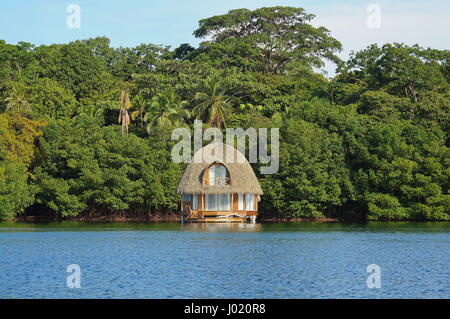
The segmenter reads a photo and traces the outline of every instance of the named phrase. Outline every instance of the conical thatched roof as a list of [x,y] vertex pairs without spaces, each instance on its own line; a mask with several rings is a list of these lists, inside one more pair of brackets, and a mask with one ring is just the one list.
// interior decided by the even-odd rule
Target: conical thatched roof
[[[197,151],[191,161],[186,168],[177,188],[177,194],[209,194],[213,193],[217,194],[222,193],[251,193],[259,195],[263,194],[262,190],[252,168],[243,154],[230,145],[219,143],[211,143]],[[222,186],[203,185],[203,176],[205,169],[215,162],[223,164],[227,169],[230,175],[230,184]],[[216,149],[223,150],[222,154],[217,154]]]

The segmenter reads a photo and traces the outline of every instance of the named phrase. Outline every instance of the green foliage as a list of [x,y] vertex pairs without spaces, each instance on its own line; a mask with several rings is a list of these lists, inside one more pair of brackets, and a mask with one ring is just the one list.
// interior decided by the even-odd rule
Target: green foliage
[[197,92],[195,96],[197,103],[193,110],[194,115],[208,123],[211,126],[215,126],[219,128],[226,125],[226,119],[230,116],[232,109],[232,97],[226,94],[226,88],[224,82],[218,78],[218,76],[207,77],[201,89],[201,91]]
[[[266,217],[301,218],[337,217],[345,219],[406,220],[450,220],[450,155],[448,135],[450,128],[450,51],[397,44],[371,45],[367,49],[353,53],[345,64],[334,55],[342,46],[325,28],[310,25],[314,16],[299,8],[277,6],[253,10],[239,9],[201,20],[193,35],[206,40],[196,48],[185,43],[174,49],[154,44],[141,44],[132,48],[111,48],[109,39],[102,37],[61,44],[35,46],[24,42],[13,45],[0,41],[0,190],[0,219],[11,219],[27,210],[26,214],[49,213],[61,217],[124,214],[129,215],[176,210],[179,199],[175,192],[183,167],[170,161],[171,133],[175,127],[191,128],[194,118],[204,119],[205,127],[280,128],[280,170],[275,174],[258,176],[264,192],[260,205],[260,214]],[[328,79],[314,70],[325,60],[335,61],[339,71],[333,79]],[[253,166],[257,173],[261,163]],[[123,132],[117,124],[119,116]]]
[[15,112],[8,112],[6,113],[0,114],[0,160],[4,160],[12,162],[22,163],[28,166],[35,157],[35,139],[42,135],[42,127],[46,125],[45,121],[32,119],[31,116]]
[[36,113],[48,116],[53,118],[68,117],[72,117],[75,113],[77,106],[77,101],[71,92],[59,86],[58,82],[47,78],[38,79],[28,88],[27,92],[29,97],[28,100],[32,110]]
[[132,80],[133,76],[137,74],[145,74],[152,70],[157,62],[171,57],[172,53],[167,48],[152,44],[141,44],[133,48],[117,48],[112,54],[112,58],[108,64],[112,74],[127,81]]
[[194,31],[194,35],[201,38],[208,37],[212,40],[202,44],[200,51],[210,52],[230,65],[229,60],[247,58],[244,62],[244,67],[257,71],[279,73],[296,63],[318,66],[324,65],[321,58],[325,58],[336,62],[340,61],[333,53],[341,49],[341,44],[329,35],[329,31],[323,27],[315,28],[309,23],[315,16],[307,13],[302,8],[276,6],[278,7],[267,7],[254,10],[242,9],[231,10],[226,14],[200,20],[198,29]]
[[49,124],[40,143],[40,162],[33,172],[36,178],[36,183],[38,187],[37,202],[62,216],[74,216],[86,210],[92,213],[104,214],[110,212],[119,212],[130,210],[141,213],[164,208],[173,208],[176,202],[170,190],[174,190],[174,184],[180,175],[180,168],[170,161],[170,154],[164,150],[151,148],[147,141],[133,135],[122,135],[117,126],[103,127],[98,127],[96,121],[86,118],[82,121],[56,121]]
[[174,58],[181,61],[185,60],[189,57],[190,53],[194,51],[196,49],[187,43],[184,43],[174,50],[173,55]]
[[[289,217],[321,217],[323,211],[342,204],[350,197],[351,186],[349,171],[345,164],[345,158],[342,140],[337,134],[328,132],[314,124],[293,117],[286,121],[280,150],[280,169],[278,173],[266,178],[270,180],[279,180],[282,186],[279,190],[283,192],[283,200],[278,202],[277,209],[286,211]],[[273,185],[274,181],[268,184]]]
[[144,121],[148,122],[147,130],[149,134],[152,129],[157,126],[165,126],[171,128],[186,126],[186,121],[190,118],[190,113],[187,109],[188,102],[182,99],[176,94],[173,91],[166,94],[161,93],[152,98],[149,109],[144,117]]
[[33,189],[27,182],[28,177],[26,173],[27,171],[26,166],[22,164],[5,161],[0,161],[0,220],[11,220],[19,213],[23,212],[23,210],[34,202],[34,194]]
[[385,44],[381,48],[374,44],[370,46],[365,50],[353,54],[342,71],[352,78],[356,78],[365,82],[370,89],[381,89],[391,94],[398,96],[409,97],[412,101],[417,102],[420,98],[422,92],[433,90],[444,92],[448,90],[448,82],[442,68],[443,64],[446,64],[449,55],[449,51],[441,51],[440,54],[430,54],[430,50],[425,50],[416,45],[409,47],[403,44],[393,43],[395,44]]
[[369,219],[380,220],[397,220],[406,219],[408,216],[406,212],[404,207],[401,206],[397,198],[387,194],[375,193],[367,195],[368,207],[369,215]]
[[36,152],[35,143],[36,139],[42,135],[42,128],[46,123],[43,121],[32,119],[30,115],[26,115],[16,112],[7,112],[0,115],[0,220],[11,220],[17,215],[22,213],[28,207],[34,203],[34,195],[35,189],[29,182],[29,176],[28,167],[34,161]]
[[7,88],[9,92],[7,97],[4,98],[5,108],[6,111],[32,111],[31,107],[27,99],[26,90],[26,85],[22,82],[14,82],[10,81],[5,83],[5,88]]
[[86,98],[101,94],[113,87],[114,81],[107,69],[107,65],[103,59],[94,52],[90,46],[78,41],[76,41],[68,44],[47,46],[41,46],[35,49],[34,53],[38,65],[37,70],[39,77],[46,77],[55,80],[64,88],[71,91],[77,99]]
[[140,95],[135,96],[132,103],[133,109],[135,109],[131,114],[131,118],[133,121],[137,119],[140,121],[140,126],[144,126],[144,114],[149,111],[148,110],[150,104],[144,96],[139,94]]

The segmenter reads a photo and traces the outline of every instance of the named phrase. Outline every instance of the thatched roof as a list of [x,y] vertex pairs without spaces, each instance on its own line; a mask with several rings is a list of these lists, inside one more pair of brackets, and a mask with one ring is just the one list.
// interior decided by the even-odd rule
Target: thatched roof
[[[191,161],[187,166],[177,188],[177,194],[185,194],[238,193],[251,193],[259,195],[263,194],[262,190],[252,168],[243,154],[233,147],[229,145],[221,143],[211,143],[197,151]],[[205,169],[215,162],[223,164],[227,169],[230,175],[230,184],[221,186],[203,185],[203,176]],[[216,155],[216,149],[223,150],[222,155],[220,150]]]

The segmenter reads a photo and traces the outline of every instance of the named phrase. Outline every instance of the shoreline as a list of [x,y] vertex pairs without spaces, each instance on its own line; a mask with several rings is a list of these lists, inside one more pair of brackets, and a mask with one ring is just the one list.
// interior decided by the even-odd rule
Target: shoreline
[[[132,217],[128,216],[91,216],[69,217],[34,216],[27,216],[17,217],[12,220],[14,222],[60,222],[64,221],[85,222],[99,223],[103,222],[108,223],[118,222],[133,223],[158,222],[165,223],[181,222],[181,218],[180,214],[170,213],[164,214],[153,214],[145,216]],[[345,222],[342,219],[325,217],[321,218],[273,218],[263,218],[257,219],[257,222],[268,223],[304,222]]]
[[[23,216],[14,218],[11,222],[19,222],[42,223],[71,221],[74,222],[99,223],[181,223],[181,219],[179,214],[171,213],[165,213],[163,214],[153,214],[145,216],[139,216],[135,217],[127,216],[91,216],[69,217],[34,216]],[[373,220],[348,220],[328,217],[316,218],[289,218],[273,217],[269,218],[265,217],[256,219],[256,223],[272,223],[307,222],[330,223],[365,223]],[[387,220],[379,222],[444,222],[446,221],[434,220],[432,221],[428,220]]]

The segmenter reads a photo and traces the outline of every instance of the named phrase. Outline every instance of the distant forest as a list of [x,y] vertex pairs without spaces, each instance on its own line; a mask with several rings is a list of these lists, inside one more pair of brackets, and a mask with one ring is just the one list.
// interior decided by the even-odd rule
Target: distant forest
[[[343,48],[325,27],[313,27],[310,23],[314,16],[301,8],[287,7],[271,7],[253,10],[239,9],[201,20],[193,35],[204,40],[196,48],[186,43],[174,48],[144,43],[133,48],[111,48],[109,38],[101,37],[61,44],[35,46],[24,41],[13,45],[0,40],[0,221],[31,215],[63,218],[81,216],[142,216],[159,213],[177,212],[179,196],[174,193],[185,164],[172,163],[170,152],[175,142],[169,138],[175,127],[192,127],[195,119],[202,119],[206,127],[280,128],[280,168],[277,174],[259,175],[258,163],[254,168],[264,192],[259,208],[261,217],[296,218],[332,217],[354,220],[450,220],[450,158],[448,134],[450,130],[450,51],[395,43],[379,46],[374,44],[342,61],[336,54]],[[326,60],[334,62],[337,68],[336,75],[330,79],[318,72]]]

